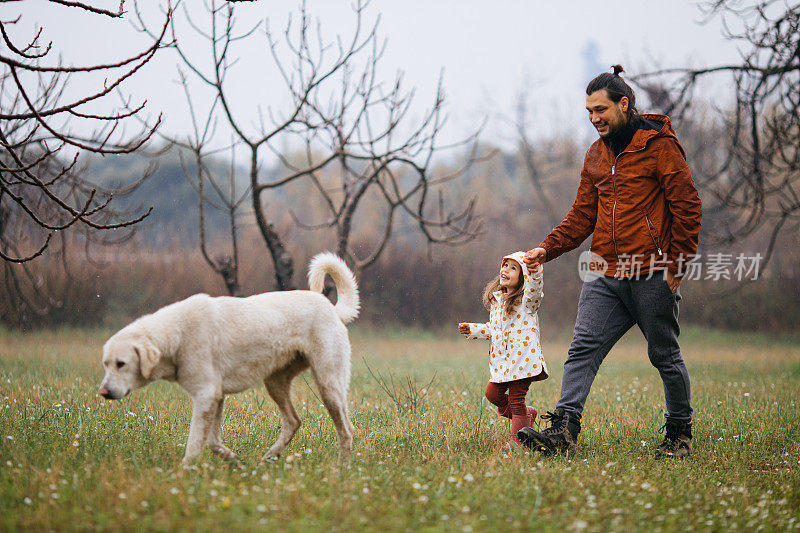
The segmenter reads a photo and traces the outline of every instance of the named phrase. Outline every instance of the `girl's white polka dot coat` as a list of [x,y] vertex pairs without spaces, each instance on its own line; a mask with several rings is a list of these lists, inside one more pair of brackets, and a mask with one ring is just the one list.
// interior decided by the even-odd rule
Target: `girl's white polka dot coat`
[[540,264],[532,274],[524,264],[524,252],[516,252],[504,257],[518,262],[522,268],[524,292],[520,301],[506,314],[504,310],[502,290],[494,292],[490,304],[490,321],[484,324],[469,323],[470,332],[465,338],[472,339],[487,339],[491,341],[489,354],[490,366],[490,382],[499,383],[532,377],[536,382],[549,377],[540,344],[538,309],[543,298],[543,270]]

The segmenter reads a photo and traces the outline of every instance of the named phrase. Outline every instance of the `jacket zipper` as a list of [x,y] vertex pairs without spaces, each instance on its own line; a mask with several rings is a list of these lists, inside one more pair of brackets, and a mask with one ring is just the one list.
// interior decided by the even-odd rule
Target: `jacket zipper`
[[617,194],[615,178],[615,171],[617,162],[620,156],[626,153],[634,153],[642,151],[646,149],[646,144],[643,148],[636,150],[620,152],[614,159],[611,170],[612,180],[612,185],[614,193],[614,202],[612,208],[612,241],[614,245],[615,255],[618,259],[619,255],[617,244],[615,238],[615,214],[617,202]]
[[647,224],[649,233],[658,252],[659,256],[662,256],[663,254],[659,244],[653,232],[655,229],[654,225],[651,222],[647,214],[643,213],[645,217]]

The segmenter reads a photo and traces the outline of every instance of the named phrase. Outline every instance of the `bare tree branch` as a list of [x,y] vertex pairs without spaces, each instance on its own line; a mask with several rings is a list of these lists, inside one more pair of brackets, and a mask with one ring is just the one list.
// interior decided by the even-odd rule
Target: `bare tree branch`
[[[0,32],[6,51],[0,54],[0,86],[3,96],[0,106],[0,258],[5,263],[18,265],[3,267],[4,293],[0,298],[0,320],[22,326],[30,315],[47,308],[55,300],[42,292],[32,271],[24,265],[44,255],[57,234],[63,249],[66,230],[77,231],[85,243],[106,241],[105,232],[109,241],[118,241],[130,235],[130,229],[149,214],[153,208],[139,214],[116,208],[112,201],[131,192],[142,180],[117,188],[98,187],[86,178],[85,160],[92,155],[128,154],[137,150],[152,137],[160,123],[160,117],[132,136],[124,134],[124,125],[144,111],[144,102],[123,111],[95,112],[85,110],[86,104],[103,104],[111,91],[117,91],[163,48],[169,17],[168,13],[158,34],[146,48],[133,56],[103,64],[72,66],[65,65],[52,42],[41,44],[46,28],[38,28],[28,40],[15,38],[16,24],[23,19],[21,14],[13,21],[0,22]],[[122,1],[116,13],[81,1],[49,0],[48,4],[84,11],[92,24],[97,16],[120,20],[124,13]],[[108,77],[101,87],[69,102],[62,102],[67,86],[82,82],[84,75],[102,73]]]
[[[290,186],[310,186],[310,194],[285,209],[301,228],[333,228],[336,236],[335,248],[359,273],[378,259],[391,239],[395,220],[400,213],[413,220],[430,243],[455,244],[466,242],[478,235],[479,223],[472,202],[456,214],[429,204],[430,192],[441,190],[464,170],[443,174],[432,170],[434,157],[477,141],[477,133],[449,146],[439,142],[446,120],[441,79],[430,109],[418,120],[411,120],[411,107],[415,91],[404,89],[400,72],[389,86],[378,78],[378,65],[387,44],[377,34],[379,19],[367,21],[367,1],[357,0],[353,6],[355,22],[351,35],[326,41],[320,24],[313,21],[303,2],[296,20],[290,17],[282,33],[273,33],[268,20],[264,24],[266,43],[279,77],[293,103],[282,114],[269,109],[238,116],[227,80],[235,61],[233,44],[254,35],[255,25],[238,32],[235,5],[207,0],[207,23],[190,20],[189,27],[209,44],[211,67],[184,46],[173,21],[170,28],[178,58],[193,79],[213,91],[213,103],[207,112],[200,112],[187,87],[186,94],[195,129],[190,140],[176,139],[176,143],[191,149],[199,169],[204,164],[203,157],[215,143],[212,134],[200,134],[197,117],[212,117],[226,123],[235,136],[237,149],[248,151],[250,188],[254,216],[275,268],[278,289],[292,289],[293,260],[263,201],[267,193]],[[366,255],[357,255],[352,244],[355,233],[367,228],[381,228],[375,238]],[[220,197],[222,178],[198,171],[196,179],[201,212],[209,191],[201,186],[208,182]],[[263,146],[281,162],[277,174],[266,179],[261,170]],[[379,201],[382,220],[360,218],[365,205]],[[327,212],[323,223],[303,222],[316,202]],[[221,201],[234,221],[232,187],[231,194]],[[301,151],[288,155],[282,147],[300,145]],[[470,166],[474,149],[462,168]],[[175,10],[176,4],[167,3],[167,11]],[[204,250],[207,262],[219,272]],[[148,31],[140,15],[142,31]],[[235,252],[230,263],[237,264]],[[441,207],[447,202],[440,195]]]
[[[705,192],[713,197],[714,204],[703,210],[726,215],[727,223],[718,228],[717,241],[730,242],[747,237],[766,227],[770,232],[768,260],[776,238],[787,219],[800,216],[797,188],[800,184],[800,10],[784,0],[764,0],[743,6],[732,0],[714,0],[703,5],[708,17],[722,16],[727,39],[742,45],[742,63],[693,69],[672,68],[658,70],[637,76],[633,80],[648,91],[661,94],[664,112],[685,116],[690,112],[694,92],[700,80],[726,74],[730,76],[734,93],[733,109],[722,109],[720,113],[725,125],[725,134],[721,140],[727,154],[719,167],[699,180]],[[738,30],[731,29],[729,19],[736,21]]]

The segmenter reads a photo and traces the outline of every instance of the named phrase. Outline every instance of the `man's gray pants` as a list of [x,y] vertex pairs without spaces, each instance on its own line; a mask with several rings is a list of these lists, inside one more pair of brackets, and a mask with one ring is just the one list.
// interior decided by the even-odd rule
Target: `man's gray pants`
[[638,279],[602,277],[584,282],[580,298],[573,338],[564,367],[560,400],[557,405],[574,418],[580,419],[585,402],[600,365],[615,343],[636,323],[647,340],[649,359],[659,372],[663,383],[667,409],[666,417],[691,423],[692,411],[690,403],[690,379],[679,348],[678,302],[681,298],[680,294],[671,292],[662,273],[655,273],[651,279]]

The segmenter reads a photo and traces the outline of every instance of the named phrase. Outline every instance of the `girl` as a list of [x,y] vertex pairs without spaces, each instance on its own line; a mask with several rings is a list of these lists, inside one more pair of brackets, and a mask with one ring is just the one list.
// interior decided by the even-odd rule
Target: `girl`
[[543,295],[543,273],[541,265],[533,272],[529,272],[524,262],[524,252],[516,252],[503,258],[499,275],[487,285],[483,297],[483,303],[490,313],[489,322],[484,324],[470,323],[459,323],[459,332],[471,339],[490,339],[490,379],[485,391],[486,398],[497,407],[500,415],[511,419],[511,439],[505,447],[511,449],[520,444],[516,434],[522,427],[531,426],[537,414],[537,409],[525,405],[525,397],[531,382],[549,378],[540,345],[538,311]]

